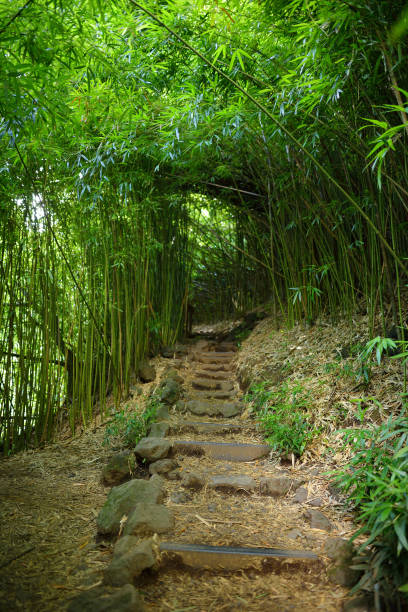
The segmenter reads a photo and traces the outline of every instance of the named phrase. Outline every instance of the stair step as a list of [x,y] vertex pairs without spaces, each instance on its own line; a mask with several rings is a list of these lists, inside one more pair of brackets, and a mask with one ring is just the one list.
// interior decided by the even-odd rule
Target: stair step
[[291,559],[318,560],[318,556],[311,551],[273,548],[258,548],[223,546],[215,546],[199,544],[184,544],[169,542],[162,542],[160,545],[160,552],[165,554],[176,555],[181,558],[182,562],[189,566],[229,569],[240,569],[246,566],[251,566],[255,561],[259,561],[280,558]]
[[211,416],[220,416],[228,418],[241,414],[244,406],[238,402],[222,402],[199,400],[190,400],[185,403],[185,409],[198,416],[204,415]]
[[203,370],[213,372],[231,372],[231,365],[228,361],[227,363],[200,363],[200,368]]
[[211,390],[232,391],[234,388],[234,383],[231,381],[224,381],[214,380],[203,378],[199,379],[194,379],[192,382],[192,388],[200,390]]
[[197,391],[193,389],[189,394],[189,399],[198,399],[196,400],[204,399],[204,400],[208,399],[223,400],[233,399],[237,396],[236,391],[232,390],[233,391],[217,390]]
[[232,432],[240,432],[244,426],[238,424],[228,423],[208,422],[186,421],[177,425],[172,428],[175,431],[194,431],[198,433],[203,433],[220,434]]
[[209,364],[228,363],[234,358],[235,354],[233,353],[217,353],[203,353],[195,355],[195,360],[201,363]]
[[202,378],[206,378],[218,380],[229,380],[231,376],[230,372],[224,371],[219,371],[218,366],[216,370],[217,371],[207,370],[200,370],[196,372],[196,376]]
[[172,442],[174,451],[184,454],[204,454],[214,458],[233,461],[250,461],[261,458],[269,453],[271,449],[268,445],[255,444],[237,443],[214,442],[204,441],[191,441],[177,440]]

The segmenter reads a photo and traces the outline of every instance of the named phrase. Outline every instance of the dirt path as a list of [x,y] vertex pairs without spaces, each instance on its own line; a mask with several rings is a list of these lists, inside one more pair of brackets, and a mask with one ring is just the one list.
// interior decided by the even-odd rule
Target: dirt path
[[[324,544],[329,536],[348,536],[353,525],[329,496],[321,465],[313,464],[292,467],[274,463],[262,449],[262,440],[246,413],[235,377],[233,348],[202,341],[193,346],[184,366],[186,413],[172,411],[170,437],[173,442],[186,440],[250,445],[261,453],[262,457],[249,461],[238,461],[241,450],[250,447],[235,447],[233,460],[227,456],[231,448],[213,444],[187,455],[181,448],[176,456],[180,469],[181,480],[166,480],[166,504],[175,516],[175,531],[160,539],[179,544],[291,549],[316,553],[317,559],[275,558],[257,558],[249,563],[247,558],[235,554],[235,568],[213,556],[192,555],[194,567],[186,563],[186,555],[165,554],[158,572],[144,572],[136,584],[144,598],[146,610],[198,611],[225,610],[340,610],[347,590],[330,583],[326,576],[327,559],[324,554]],[[110,453],[102,446],[103,428],[95,428],[76,440],[52,445],[46,450],[23,453],[0,463],[2,529],[1,534],[0,609],[38,611],[65,609],[68,599],[100,582],[111,557],[111,547],[96,541],[95,519],[110,490],[101,484],[101,469]],[[266,493],[269,486],[264,479],[283,477],[290,480],[289,490],[278,498]],[[317,509],[325,515],[327,522],[322,529],[312,527],[309,514]],[[192,474],[203,484],[195,488],[186,484]],[[224,479],[229,486],[215,486],[214,477]],[[214,449],[220,457],[208,456]]]

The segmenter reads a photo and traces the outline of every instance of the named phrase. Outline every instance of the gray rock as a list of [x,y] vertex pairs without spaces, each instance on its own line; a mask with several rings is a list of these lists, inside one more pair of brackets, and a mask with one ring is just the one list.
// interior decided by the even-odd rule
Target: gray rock
[[186,409],[186,402],[182,400],[178,400],[175,405],[175,409],[180,412],[184,412]]
[[287,538],[295,540],[298,538],[303,538],[303,536],[301,532],[297,529],[293,529],[287,533],[286,536]]
[[181,504],[186,503],[192,500],[191,496],[186,493],[187,492],[181,491],[177,491],[173,493],[172,493],[170,497],[170,501],[175,504]]
[[165,421],[169,419],[169,411],[168,407],[164,405],[160,405],[156,412],[156,420],[159,421]]
[[72,600],[68,606],[67,612],[143,612],[145,609],[141,598],[138,592],[132,584],[126,584],[118,590],[113,590],[108,587],[104,587],[100,586],[83,592]]
[[153,475],[149,481],[143,480],[133,480],[118,486],[112,488],[104,505],[99,513],[97,520],[97,529],[99,534],[118,534],[120,527],[120,521],[124,515],[128,515],[135,506],[142,501],[152,503],[160,503],[163,498],[163,479],[157,475]]
[[135,453],[139,456],[145,459],[149,462],[154,462],[167,456],[171,447],[171,443],[166,439],[154,437],[150,436],[151,437],[142,438],[135,448]]
[[172,369],[166,371],[164,375],[164,381],[173,380],[177,383],[181,385],[183,383],[183,379],[180,375],[178,371],[176,369],[172,368]]
[[151,425],[149,433],[149,437],[151,437],[164,438],[167,434],[170,428],[168,424],[164,422],[156,422]]
[[103,582],[112,586],[120,586],[132,582],[135,577],[139,576],[144,569],[152,567],[156,561],[152,546],[152,542],[149,540],[140,543],[138,538],[132,535],[128,535],[122,537],[115,545],[113,558],[111,564],[105,569]]
[[191,400],[185,403],[185,408],[192,413],[198,415],[223,416],[227,418],[238,415],[242,412],[242,406],[237,402],[226,402],[222,403],[214,401],[195,400]]
[[156,372],[155,368],[146,361],[142,361],[139,367],[138,371],[138,375],[141,381],[146,383],[154,381],[156,377]]
[[291,479],[285,476],[280,477],[261,478],[260,483],[260,490],[262,494],[277,497],[283,496],[287,494],[291,487],[292,482]]
[[308,501],[308,504],[313,507],[320,507],[324,505],[324,503],[322,499],[318,497],[316,498],[314,498]]
[[351,561],[354,555],[355,551],[353,544],[349,540],[339,537],[332,537],[327,539],[324,545],[324,552],[326,556],[333,560],[340,562],[347,560]]
[[114,486],[120,484],[131,477],[131,475],[135,468],[136,464],[136,459],[134,453],[130,451],[123,451],[125,452],[118,453],[114,455],[109,459],[108,464],[103,468],[102,479],[103,483],[110,486]]
[[182,477],[181,476],[180,470],[176,469],[167,473],[167,476],[168,480],[172,480],[173,481],[178,480]]
[[163,505],[141,502],[135,506],[134,510],[129,515],[124,528],[123,535],[152,535],[155,533],[164,533],[174,528],[174,518],[171,512]]
[[302,503],[306,501],[308,496],[308,492],[306,488],[304,487],[299,487],[295,492],[295,494],[292,501],[295,503]]
[[341,563],[343,564],[333,566],[327,569],[327,574],[329,581],[335,584],[346,587],[351,587],[355,585],[358,581],[361,575],[360,571],[352,569],[347,563]]
[[215,476],[210,479],[209,484],[209,488],[219,488],[228,490],[241,491],[253,491],[256,486],[256,481],[252,478],[248,476],[244,475],[230,475],[232,476],[224,475],[218,475],[220,476]]
[[179,400],[180,396],[180,386],[174,379],[169,379],[165,381],[163,386],[159,392],[159,397],[160,401],[170,406],[174,404]]
[[305,514],[305,518],[307,518],[310,522],[310,527],[326,531],[331,531],[332,525],[328,518],[321,512],[317,510],[307,510]]
[[149,472],[151,475],[156,474],[163,474],[161,475],[167,474],[175,469],[178,465],[177,461],[170,459],[161,459],[149,465]]
[[205,484],[205,480],[203,476],[199,474],[191,472],[192,473],[187,473],[183,474],[181,481],[182,486],[193,489],[198,489],[202,488]]

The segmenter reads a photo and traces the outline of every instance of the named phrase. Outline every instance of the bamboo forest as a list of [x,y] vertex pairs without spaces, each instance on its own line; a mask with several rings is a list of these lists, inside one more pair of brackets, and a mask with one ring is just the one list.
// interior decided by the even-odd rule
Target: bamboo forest
[[79,612],[155,610],[295,611],[402,612],[408,610],[408,391],[408,5],[405,0],[217,0],[211,3],[186,0],[0,0],[0,503],[5,520],[0,532],[0,609]]

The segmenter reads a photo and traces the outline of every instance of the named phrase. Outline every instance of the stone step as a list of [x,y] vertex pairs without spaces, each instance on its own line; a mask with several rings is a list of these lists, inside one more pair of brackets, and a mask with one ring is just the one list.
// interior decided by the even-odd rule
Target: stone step
[[229,380],[231,377],[231,373],[227,371],[219,371],[218,366],[216,370],[216,371],[201,369],[203,370],[197,370],[195,373],[196,376],[202,378],[207,378],[217,380]]
[[199,378],[192,380],[192,388],[199,390],[215,390],[230,391],[234,389],[234,381],[224,381],[214,380],[205,378],[197,379]]
[[216,345],[214,350],[217,352],[221,352],[223,353],[227,352],[232,352],[236,353],[238,350],[238,348],[235,343],[223,342],[217,345]]
[[221,364],[228,363],[234,358],[235,354],[233,353],[217,353],[201,353],[195,355],[195,360],[201,363],[210,364],[216,364],[220,363]]
[[230,363],[201,363],[200,366],[201,369],[206,371],[215,372],[231,372],[232,367]]
[[191,441],[177,440],[172,442],[173,450],[177,453],[192,455],[200,455],[204,454],[214,458],[233,461],[250,461],[261,458],[269,453],[271,449],[268,445],[239,443],[234,443],[199,441]]
[[192,400],[196,399],[197,400],[208,400],[212,399],[217,400],[230,400],[235,398],[237,394],[236,391],[232,390],[233,391],[215,390],[199,391],[192,389],[188,395],[188,399]]
[[190,431],[200,433],[218,434],[235,433],[242,431],[244,424],[238,424],[230,423],[186,421],[172,426],[171,431],[176,432],[186,431]]
[[192,567],[220,569],[237,570],[253,565],[257,561],[270,560],[279,558],[284,559],[301,559],[313,561],[318,560],[318,556],[311,551],[271,548],[258,548],[223,546],[214,546],[203,544],[188,544],[169,542],[162,542],[160,545],[160,552],[166,556],[177,556],[185,564]]
[[211,416],[221,416],[228,418],[241,414],[244,406],[239,402],[219,402],[200,400],[190,400],[185,403],[185,409],[198,416],[204,415]]

